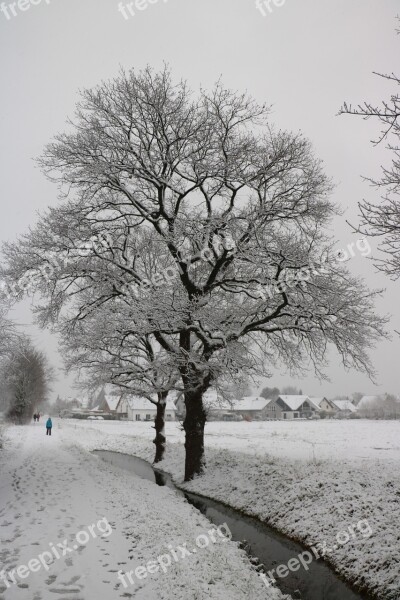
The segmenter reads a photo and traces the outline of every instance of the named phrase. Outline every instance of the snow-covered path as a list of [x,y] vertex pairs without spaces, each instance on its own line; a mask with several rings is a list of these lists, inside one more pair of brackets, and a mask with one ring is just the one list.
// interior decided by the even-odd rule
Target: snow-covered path
[[250,566],[243,552],[233,543],[218,535],[204,548],[174,562],[163,571],[148,573],[141,579],[134,577],[134,586],[125,578],[126,588],[118,578],[118,571],[128,572],[153,560],[185,543],[192,549],[199,535],[208,535],[211,523],[171,490],[159,487],[111,467],[83,449],[71,444],[62,430],[55,428],[51,437],[46,437],[43,424],[22,427],[12,427],[7,430],[4,450],[0,451],[1,480],[0,485],[0,569],[6,573],[0,583],[0,600],[47,600],[51,598],[69,600],[90,600],[134,597],[138,600],[167,599],[202,599],[282,598],[278,591],[266,588]]

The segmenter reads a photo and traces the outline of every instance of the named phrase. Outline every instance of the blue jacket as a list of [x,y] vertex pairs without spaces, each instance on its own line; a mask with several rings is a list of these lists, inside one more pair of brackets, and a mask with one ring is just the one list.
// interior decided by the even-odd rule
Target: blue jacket
[[46,428],[52,428],[52,422],[51,418],[49,418],[46,423]]

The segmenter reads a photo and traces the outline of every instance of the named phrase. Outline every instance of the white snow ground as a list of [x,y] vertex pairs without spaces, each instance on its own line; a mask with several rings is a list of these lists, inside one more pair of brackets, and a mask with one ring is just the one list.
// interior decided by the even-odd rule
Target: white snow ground
[[[186,486],[188,490],[214,498],[258,517],[309,546],[325,541],[332,549],[337,534],[366,518],[374,533],[368,538],[360,536],[332,552],[327,558],[343,576],[357,585],[368,588],[377,598],[400,600],[400,422],[350,420],[346,421],[237,423],[208,423],[207,428],[207,472]],[[61,424],[70,439],[88,449],[101,448],[135,454],[151,461],[154,450],[151,442],[154,432],[150,423],[92,422],[69,421]],[[177,423],[167,423],[168,451],[161,467],[172,474],[178,483],[183,477],[183,435]]]
[[[261,453],[292,460],[313,461],[313,453],[317,460],[349,461],[351,464],[362,463],[367,459],[383,461],[393,460],[400,464],[400,421],[361,420],[307,420],[248,422],[209,422],[206,426],[205,440],[207,448],[223,448],[257,455]],[[138,436],[153,440],[154,434],[151,422],[103,421],[91,421],[91,426],[108,432]],[[184,433],[179,422],[166,422],[166,432],[169,442],[184,442]]]
[[[50,599],[79,600],[117,599],[133,597],[137,600],[234,600],[251,599],[281,600],[283,596],[276,589],[267,589],[257,574],[252,570],[245,554],[236,544],[214,535],[216,540],[189,557],[181,558],[163,571],[150,574],[125,588],[117,577],[117,571],[127,572],[154,560],[167,552],[169,544],[174,549],[185,543],[192,549],[198,536],[206,534],[212,527],[208,520],[170,489],[159,487],[112,467],[86,451],[93,445],[107,445],[105,436],[89,428],[89,423],[59,427],[56,418],[52,437],[46,437],[43,423],[22,427],[11,427],[6,430],[4,448],[0,452],[0,569],[7,573],[20,568],[13,576],[18,584],[11,584],[10,576],[6,576],[7,584],[0,580],[0,600],[46,600]],[[66,544],[71,551],[46,567],[36,560],[41,553],[56,550],[61,555]],[[83,545],[76,544],[77,532],[87,532],[78,536]],[[31,571],[24,570],[21,565],[30,566]]]

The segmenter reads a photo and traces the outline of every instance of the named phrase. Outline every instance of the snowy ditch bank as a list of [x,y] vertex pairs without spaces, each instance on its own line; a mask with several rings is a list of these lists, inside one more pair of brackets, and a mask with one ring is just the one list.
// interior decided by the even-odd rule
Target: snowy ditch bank
[[[400,596],[400,545],[399,512],[400,500],[399,477],[393,475],[393,464],[370,461],[364,465],[323,463],[315,465],[269,457],[265,455],[253,456],[225,450],[207,450],[207,469],[204,475],[181,487],[186,491],[202,495],[230,506],[251,517],[255,517],[309,548],[323,544],[332,551],[323,558],[334,567],[337,573],[357,589],[369,593],[371,597],[384,600],[397,600]],[[89,450],[100,449],[134,455],[151,462],[153,458],[153,445],[150,440],[102,430],[87,423],[62,422],[62,427],[69,440]],[[183,480],[183,448],[181,444],[170,444],[164,461],[157,466],[169,473],[178,484]],[[336,536],[358,522],[367,520],[372,533],[369,537],[355,536],[346,544],[337,547]]]
[[[285,594],[306,600],[338,600],[365,600],[367,596],[357,594],[336,576],[323,561],[316,562],[316,555],[304,550],[300,545],[277,533],[257,519],[251,517],[247,517],[238,511],[208,498],[187,492],[176,486],[169,475],[153,468],[150,463],[134,456],[106,450],[95,450],[94,454],[112,465],[126,470],[157,485],[172,487],[216,526],[228,526],[231,539],[240,542],[246,541],[246,548],[251,556],[266,567],[261,573],[267,588],[274,584],[270,577],[274,577],[277,586]],[[277,572],[281,572],[284,576],[280,579]]]

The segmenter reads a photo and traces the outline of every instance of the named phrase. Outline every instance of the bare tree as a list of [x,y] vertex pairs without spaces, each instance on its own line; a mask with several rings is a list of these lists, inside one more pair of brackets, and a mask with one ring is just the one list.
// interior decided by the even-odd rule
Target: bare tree
[[[253,365],[261,369],[284,363],[294,372],[308,362],[321,376],[329,343],[336,347],[344,365],[372,373],[367,351],[383,333],[384,320],[373,314],[374,294],[335,261],[325,261],[323,268],[316,268],[332,244],[323,231],[337,210],[329,198],[332,186],[303,136],[275,130],[267,123],[268,109],[244,95],[225,90],[219,83],[209,94],[202,90],[195,99],[183,81],[174,85],[167,69],[157,74],[148,69],[140,73],[122,73],[114,80],[84,92],[71,133],[59,135],[47,148],[40,162],[48,177],[60,184],[65,193],[60,206],[48,212],[33,231],[5,249],[8,281],[42,292],[44,302],[36,313],[43,324],[57,321],[64,310],[70,321],[78,322],[117,297],[129,305],[132,332],[153,337],[179,370],[185,397],[185,480],[201,472],[204,465],[204,393],[223,373],[236,372]],[[89,241],[106,235],[101,244],[88,246]],[[146,251],[150,233],[151,252]]]
[[[8,356],[12,353],[14,347],[20,337],[20,335],[17,330],[16,325],[7,318],[8,308],[9,308],[7,304],[2,298],[0,301],[0,364]],[[10,399],[7,384],[3,377],[0,377],[0,409],[5,412],[8,408]]]
[[5,385],[9,404],[7,413],[7,417],[15,422],[22,424],[30,421],[35,410],[40,403],[46,401],[50,382],[53,377],[53,371],[49,366],[45,355],[34,348],[31,341],[26,337],[17,341],[8,351],[0,366],[1,377]]
[[394,73],[387,74],[373,73],[394,85],[394,91],[390,98],[384,101],[378,106],[367,102],[354,106],[348,103],[344,103],[339,113],[359,116],[365,119],[372,119],[379,122],[381,129],[380,136],[371,142],[375,145],[385,142],[387,148],[392,154],[392,163],[388,168],[383,167],[382,177],[378,180],[365,177],[369,183],[383,193],[381,203],[377,204],[365,201],[359,203],[360,215],[360,223],[356,230],[366,235],[383,239],[377,248],[384,254],[382,258],[376,258],[376,267],[396,281],[400,275],[400,205],[399,201],[400,183],[400,99],[398,91],[400,80],[399,76]]
[[248,370],[246,371],[237,369],[235,373],[226,374],[226,383],[223,379],[218,382],[214,382],[214,386],[218,389],[222,398],[233,403],[236,400],[252,394],[252,382],[249,376]]
[[272,388],[268,387],[264,387],[260,394],[260,396],[266,399],[270,399],[274,400],[278,398],[280,394],[280,392],[279,388],[275,387]]
[[15,324],[7,318],[8,306],[0,301],[0,357],[4,356],[11,348],[13,344],[15,344],[18,338],[17,331]]
[[287,386],[282,389],[282,394],[287,395],[302,395],[302,390],[297,388],[294,386]]
[[154,445],[156,449],[154,464],[163,460],[166,446],[165,415],[168,392],[177,389],[179,374],[169,356],[149,334],[141,336],[132,330],[132,315],[128,305],[117,298],[106,304],[83,320],[71,323],[67,320],[60,328],[62,336],[62,348],[68,370],[83,371],[90,377],[90,381],[97,386],[110,383],[119,388],[123,395],[140,395],[156,406]]

